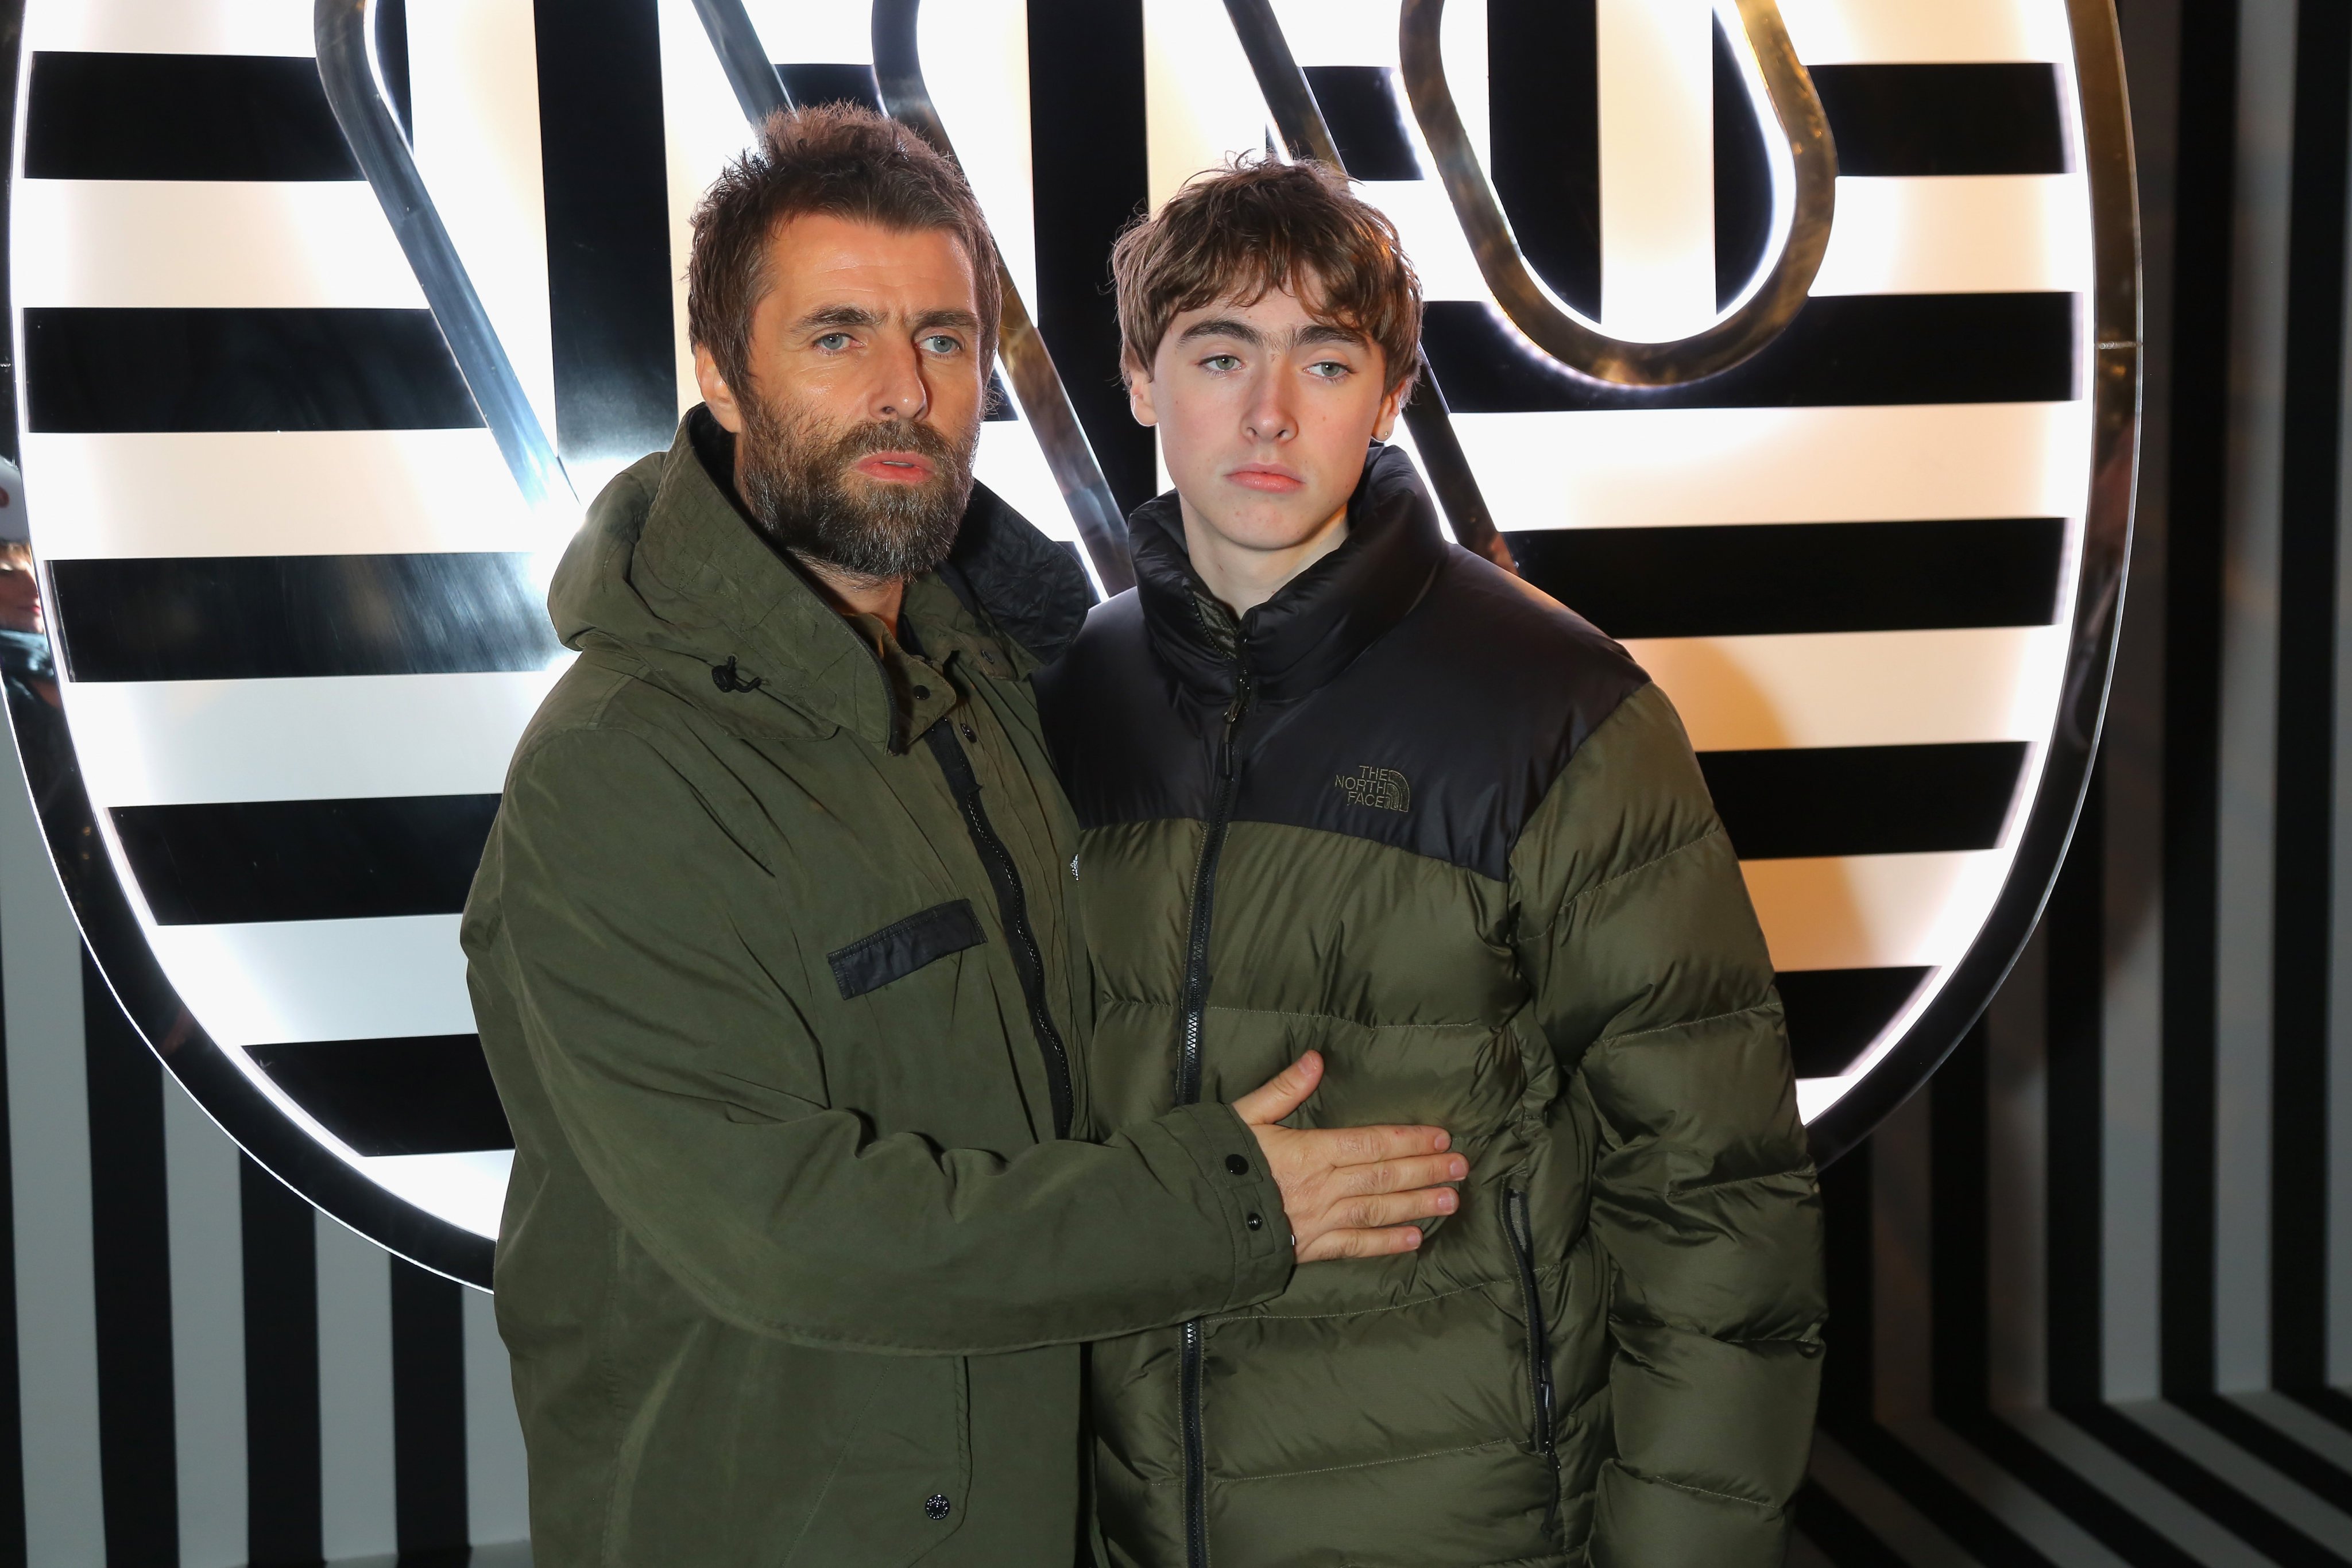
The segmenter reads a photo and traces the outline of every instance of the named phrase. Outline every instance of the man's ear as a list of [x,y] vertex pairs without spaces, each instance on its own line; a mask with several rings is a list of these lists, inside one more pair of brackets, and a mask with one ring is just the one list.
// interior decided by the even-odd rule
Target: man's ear
[[1122,356],[1122,370],[1132,416],[1139,424],[1148,427],[1156,426],[1159,419],[1153,396],[1153,384],[1148,369],[1139,366],[1131,356]]
[[696,381],[704,402],[721,426],[730,434],[740,434],[744,427],[744,421],[734,392],[726,381],[709,349],[698,342],[693,348]]

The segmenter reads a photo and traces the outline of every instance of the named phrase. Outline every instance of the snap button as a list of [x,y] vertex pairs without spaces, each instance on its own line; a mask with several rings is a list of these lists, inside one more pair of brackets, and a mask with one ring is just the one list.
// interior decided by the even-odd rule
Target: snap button
[[927,700],[930,695],[929,689],[923,685],[917,685],[912,688],[912,695],[918,700]]
[[959,726],[965,741],[976,743],[977,739],[976,730],[968,723]]
[[1246,1215],[1245,1222],[1247,1228],[1254,1232],[1263,1228],[1263,1221],[1260,1216],[1255,1213]]
[[943,1520],[948,1517],[951,1510],[950,1500],[944,1494],[934,1494],[926,1500],[924,1507],[927,1517],[933,1521]]
[[1245,1176],[1249,1172],[1249,1164],[1245,1158],[1238,1155],[1227,1155],[1224,1164],[1230,1174],[1236,1176]]

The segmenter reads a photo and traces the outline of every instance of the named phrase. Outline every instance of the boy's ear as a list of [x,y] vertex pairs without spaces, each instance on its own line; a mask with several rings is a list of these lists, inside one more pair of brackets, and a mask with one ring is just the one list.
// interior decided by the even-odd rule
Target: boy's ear
[[1122,373],[1129,401],[1131,415],[1139,424],[1148,427],[1156,426],[1159,421],[1154,396],[1154,385],[1148,369],[1138,365],[1131,356],[1122,355]]
[[1384,397],[1379,410],[1373,433],[1374,438],[1384,443],[1391,437],[1408,392],[1408,386],[1402,385],[1391,390]]
[[715,359],[706,346],[697,342],[692,349],[698,387],[706,404],[723,429],[733,434],[740,434],[745,424],[734,393],[715,362]]

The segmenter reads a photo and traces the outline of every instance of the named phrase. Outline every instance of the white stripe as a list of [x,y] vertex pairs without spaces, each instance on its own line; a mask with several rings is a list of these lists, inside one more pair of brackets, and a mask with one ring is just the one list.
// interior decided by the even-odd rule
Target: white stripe
[[13,219],[41,242],[16,247],[12,256],[16,302],[22,307],[145,308],[425,308],[425,299],[368,184],[358,181],[268,183],[26,180],[16,188]]
[[394,1552],[397,1548],[389,1258],[381,1249],[321,1214],[316,1216],[320,1378],[322,1543],[329,1561]]
[[1295,59],[1302,67],[1356,65],[1397,67],[1401,0],[1273,0],[1273,7]]
[[352,1162],[371,1180],[414,1206],[478,1235],[493,1239],[498,1236],[500,1207],[512,1160],[511,1150],[448,1154],[359,1157]]
[[540,522],[526,508],[492,437],[485,429],[397,432],[270,432],[68,434],[28,434],[24,438],[26,497],[37,553],[48,559],[560,549],[564,520]]
[[1814,1435],[1810,1475],[1911,1568],[1979,1568],[1977,1560],[1962,1550],[1896,1491],[1853,1457],[1837,1439],[1825,1433]]
[[871,65],[872,59],[872,26],[869,5],[829,0],[745,0],[745,10],[763,41],[771,61]]
[[2119,1404],[2118,1411],[2160,1438],[2167,1445],[2282,1520],[2339,1554],[2352,1555],[2352,1513],[2294,1482],[2199,1420],[2168,1403],[2160,1400]]
[[79,5],[47,4],[31,6],[26,22],[25,46],[27,49],[213,54],[313,55],[313,8],[308,0],[236,0],[233,3],[196,4],[187,0],[91,0]]
[[247,1490],[240,1156],[236,1147],[167,1073],[163,1113],[168,1189],[173,1373],[177,1460],[178,1531],[182,1568],[236,1568],[247,1562]]
[[457,943],[458,915],[154,927],[149,939],[180,996],[215,1040],[233,1046],[316,1040],[473,1033],[475,1027],[465,983],[465,960]]
[[0,968],[4,984],[19,1378],[27,1562],[52,1568],[99,1568],[106,1561],[100,1468],[90,1170],[79,933],[47,856],[10,737],[0,748]]
[[2159,1533],[2170,1544],[2212,1568],[2271,1568],[2270,1561],[2223,1530],[2202,1512],[2155,1481],[2063,1416],[2043,1409],[2027,1408],[2005,1413],[2009,1421],[2061,1464]]
[[1813,295],[2038,291],[2087,292],[2093,282],[2088,182],[2081,174],[1841,178],[1837,183],[1835,217],[1826,255],[1810,292]]
[[2060,0],[1780,0],[1781,16],[1801,57],[1809,64],[1859,63],[2059,61],[2072,58],[2066,11]]
[[67,684],[63,689],[87,788],[100,807],[499,792],[517,740],[560,671],[236,681]]
[[[691,254],[693,213],[704,192],[724,166],[750,145],[752,136],[690,0],[658,0],[658,20],[673,299],[674,350],[679,407],[686,410],[701,402],[688,338],[688,273]],[[835,5],[834,11],[866,21],[869,6]]]
[[[529,1535],[526,1455],[514,1397],[509,1358],[496,1324],[494,1299],[485,1291],[468,1290],[463,1296],[469,1540],[476,1543],[523,1542]],[[477,1568],[485,1563],[479,1544],[471,1561]]]
[[1867,520],[2079,516],[2084,507],[2091,415],[2087,402],[1864,407],[1636,409],[1555,413],[1456,413],[1453,422],[1499,527],[1507,529]]
[[1227,14],[1219,0],[1143,0],[1148,153],[1147,204],[1154,212],[1192,175],[1218,167],[1234,153],[1264,149],[1272,121]]
[[1966,953],[2003,880],[2011,857],[2006,850],[1746,861],[1740,866],[1778,970],[1952,965]]
[[1701,330],[1716,315],[1713,122],[1713,5],[1710,0],[1596,0],[1601,326],[1613,338],[1635,341],[1670,341]]
[[2063,674],[2068,629],[2052,626],[1630,640],[1623,644],[1674,702],[1697,750],[2037,740],[2046,734]]

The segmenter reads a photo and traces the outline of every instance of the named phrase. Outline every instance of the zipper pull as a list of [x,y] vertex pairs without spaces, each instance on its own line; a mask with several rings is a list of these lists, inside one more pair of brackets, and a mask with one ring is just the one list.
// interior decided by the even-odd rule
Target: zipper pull
[[1237,667],[1234,695],[1226,711],[1219,757],[1219,773],[1221,779],[1230,779],[1234,777],[1234,766],[1233,745],[1237,726],[1247,708],[1250,695],[1250,687],[1246,669]]

